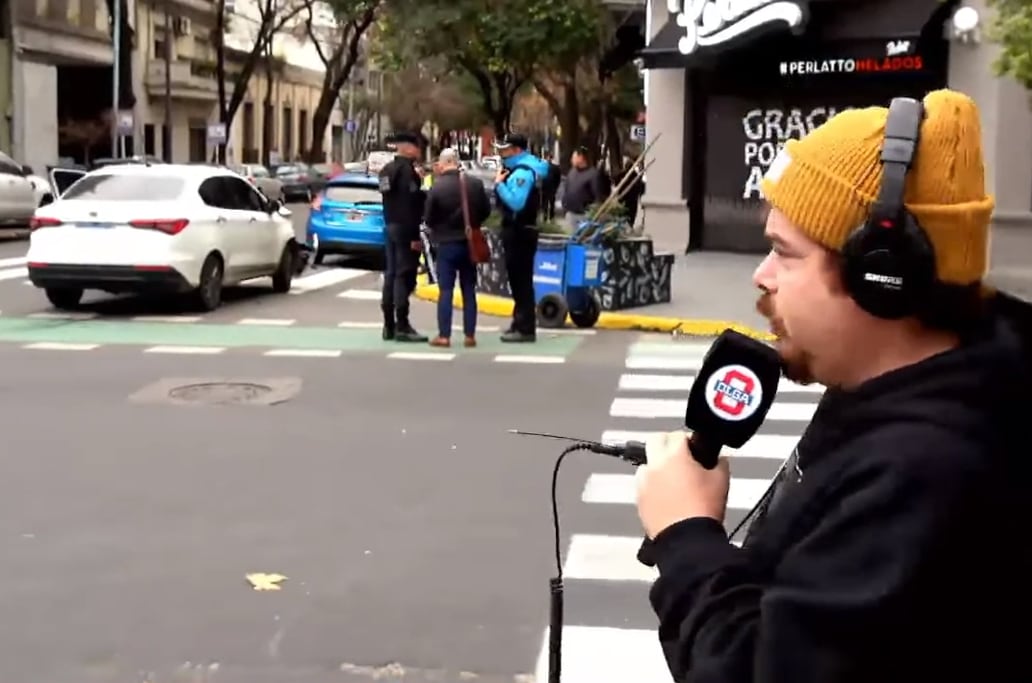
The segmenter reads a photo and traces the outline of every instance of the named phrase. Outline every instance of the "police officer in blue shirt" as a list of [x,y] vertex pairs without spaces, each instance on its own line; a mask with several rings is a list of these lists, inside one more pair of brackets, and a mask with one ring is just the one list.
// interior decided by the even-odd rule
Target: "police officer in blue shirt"
[[548,163],[526,151],[527,141],[523,135],[509,133],[494,142],[494,147],[502,158],[503,166],[496,177],[494,190],[501,215],[501,236],[510,290],[514,305],[511,326],[501,337],[503,342],[536,342],[536,299],[533,281],[534,266],[538,239],[537,219],[540,211],[543,183],[549,171]]

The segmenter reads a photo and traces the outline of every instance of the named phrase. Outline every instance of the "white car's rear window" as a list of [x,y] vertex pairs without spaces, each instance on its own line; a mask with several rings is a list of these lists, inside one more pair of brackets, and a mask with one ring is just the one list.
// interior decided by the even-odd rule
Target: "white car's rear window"
[[382,203],[382,196],[378,188],[367,186],[334,184],[326,187],[325,192],[325,198],[330,201],[341,202],[350,202],[354,203],[363,202],[367,203],[369,202]]
[[183,192],[185,181],[175,176],[104,174],[85,176],[71,186],[60,199],[65,200],[136,201],[150,201],[173,200],[179,198]]

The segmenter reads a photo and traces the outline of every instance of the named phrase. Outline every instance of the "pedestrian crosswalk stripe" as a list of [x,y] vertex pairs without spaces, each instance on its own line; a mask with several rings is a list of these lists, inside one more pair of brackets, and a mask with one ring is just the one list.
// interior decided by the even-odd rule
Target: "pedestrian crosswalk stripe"
[[[685,400],[696,378],[694,375],[628,374],[623,374],[620,379],[619,389],[623,391],[659,391],[663,392],[676,391],[685,393]],[[778,394],[797,393],[823,393],[826,388],[822,385],[804,385],[782,378],[778,385]]]
[[99,344],[86,344],[51,342],[38,342],[36,343],[26,344],[21,348],[40,350],[92,350],[98,348]]
[[[634,505],[636,501],[636,486],[634,474],[592,473],[586,483],[582,495],[582,501],[589,503]],[[769,486],[769,480],[733,477],[731,481],[727,506],[729,510],[749,511],[759,502]]]
[[322,270],[293,280],[290,294],[300,294],[324,288],[345,282],[368,274],[368,271],[354,269],[337,268],[329,270]]
[[[741,447],[737,449],[725,448],[723,452],[727,456],[774,460],[781,462],[787,458],[799,440],[798,436],[791,436],[775,434],[759,434],[754,436]],[[612,430],[603,432],[600,440],[605,444],[622,444],[628,441],[638,441],[643,442],[656,431],[622,431]]]
[[433,352],[394,352],[387,355],[387,357],[392,359],[415,360],[446,361],[452,360],[456,357],[454,353]]
[[[667,667],[655,629],[628,629],[572,625],[562,628],[563,657],[562,662],[562,683],[672,683],[672,677]],[[548,682],[548,649],[549,633],[546,629],[535,672],[535,680],[539,683]]]
[[4,270],[0,270],[0,281],[5,280],[9,280],[28,277],[28,272],[27,268],[14,268],[16,269]]
[[35,319],[52,320],[89,320],[97,317],[97,313],[85,312],[64,313],[48,312],[29,313],[26,317]]
[[379,301],[382,296],[382,292],[373,290],[348,289],[338,294],[337,297],[342,298],[358,300],[375,301]]
[[302,349],[271,349],[262,354],[270,357],[294,357],[296,358],[303,357],[336,358],[342,356],[342,351],[338,350]]
[[237,321],[237,324],[244,325],[273,326],[289,326],[294,324],[297,321],[293,319],[276,319],[254,318],[245,318]]
[[170,354],[214,355],[224,352],[225,348],[220,347],[160,345],[145,349],[145,353]]
[[0,268],[8,268],[8,267],[25,265],[27,262],[27,257],[13,257],[9,258],[0,258]]
[[655,569],[642,564],[637,560],[636,555],[642,543],[642,537],[635,537],[583,534],[573,534],[564,563],[563,573],[565,578],[572,579],[652,582],[659,576]]
[[[686,404],[684,400],[676,399],[634,398],[617,397],[613,400],[610,410],[610,415],[614,417],[623,417],[653,419],[664,419],[684,417]],[[775,401],[767,414],[766,420],[795,421],[809,421],[816,409],[816,403],[796,403]]]
[[494,362],[503,363],[551,364],[561,364],[565,363],[565,357],[561,356],[533,355],[508,355],[503,354],[494,356]]

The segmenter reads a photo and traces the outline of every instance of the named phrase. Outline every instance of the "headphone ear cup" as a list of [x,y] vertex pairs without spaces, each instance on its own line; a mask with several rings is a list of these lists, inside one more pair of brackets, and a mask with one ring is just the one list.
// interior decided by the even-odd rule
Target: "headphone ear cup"
[[885,319],[898,319],[913,314],[929,292],[935,277],[934,250],[923,231],[909,213],[904,213],[902,226],[891,228],[866,223],[849,237],[843,249],[843,279],[847,290],[858,306],[873,316]]

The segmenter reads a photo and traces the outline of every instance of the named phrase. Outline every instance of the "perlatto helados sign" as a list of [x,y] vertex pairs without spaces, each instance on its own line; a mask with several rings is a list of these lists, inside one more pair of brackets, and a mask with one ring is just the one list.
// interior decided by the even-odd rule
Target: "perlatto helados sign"
[[767,25],[780,23],[791,29],[799,28],[806,19],[806,0],[667,0],[668,11],[676,16],[677,25],[686,30],[686,35],[678,41],[678,50],[688,56],[699,48],[720,45]]

